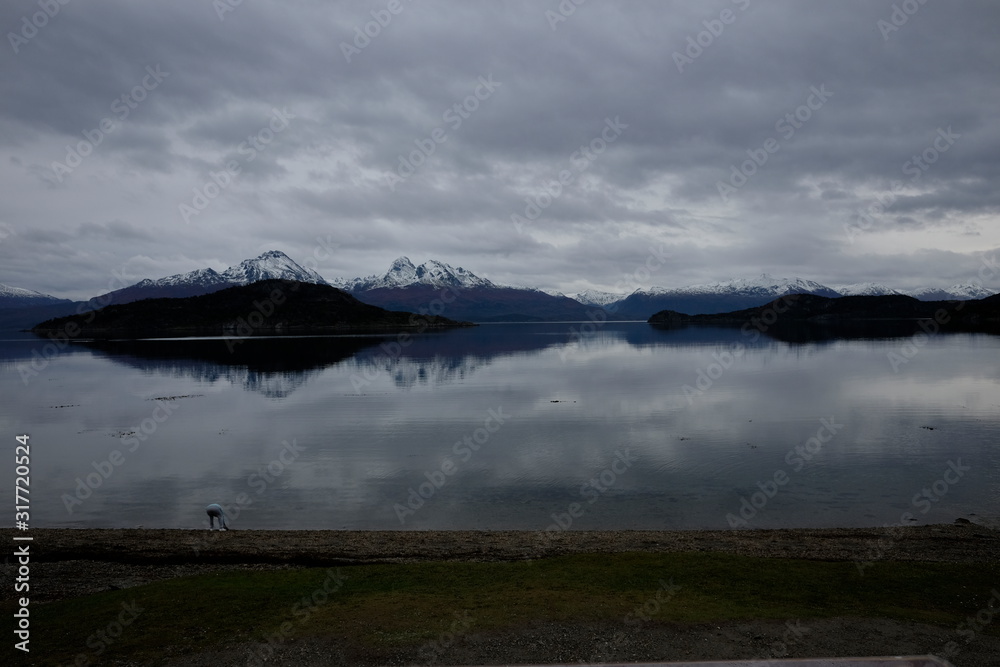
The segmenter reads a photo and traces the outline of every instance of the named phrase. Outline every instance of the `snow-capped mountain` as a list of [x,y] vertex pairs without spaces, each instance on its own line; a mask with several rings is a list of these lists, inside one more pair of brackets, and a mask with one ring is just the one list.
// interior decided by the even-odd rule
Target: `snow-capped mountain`
[[697,284],[679,288],[670,288],[654,287],[646,292],[652,295],[716,295],[765,296],[775,298],[788,294],[809,293],[833,297],[840,296],[837,292],[828,287],[814,281],[800,278],[775,278],[765,273],[754,279],[739,278],[727,281],[703,284]]
[[116,294],[125,290],[146,290],[160,288],[194,288],[216,286],[220,289],[232,285],[229,281],[225,280],[222,275],[210,268],[196,270],[182,274],[178,274],[158,279],[145,279],[126,288],[110,293]]
[[[830,287],[814,281],[801,278],[775,278],[765,273],[756,278],[692,285],[676,288],[654,287],[647,290],[639,290],[619,300],[596,304],[621,317],[642,319],[660,310],[673,310],[688,314],[703,314],[729,312],[763,305],[783,295],[801,293],[830,297],[858,296],[910,295],[921,300],[970,300],[991,296],[994,292],[977,285],[956,285],[944,290],[931,288],[909,292],[904,292],[875,282],[857,283]],[[589,297],[586,293],[580,293],[578,300]],[[591,298],[589,303],[596,303],[596,299]]]
[[585,290],[572,296],[577,301],[585,305],[603,307],[623,299],[627,295],[595,290]]
[[942,300],[968,300],[979,299],[991,296],[996,293],[980,285],[968,284],[956,284],[946,289],[930,288],[924,288],[908,292],[909,295],[921,300],[927,301]]
[[9,331],[15,331],[27,328],[38,322],[48,318],[70,314],[75,307],[75,303],[69,300],[55,297],[51,295],[28,289],[0,284],[0,330]]
[[98,297],[97,302],[103,305],[127,303],[145,298],[181,298],[211,293],[230,287],[245,285],[265,279],[283,279],[322,284],[328,284],[318,273],[303,267],[280,251],[273,250],[264,253],[256,258],[245,260],[221,273],[209,268],[199,269],[183,274],[177,274],[153,280],[145,279],[131,286]]
[[[804,293],[830,297],[853,295],[909,295],[922,300],[969,300],[991,296],[994,292],[979,285],[961,284],[945,289],[928,288],[905,293],[878,283],[861,283],[831,287],[799,277],[779,278],[768,275],[672,288],[656,287],[624,295],[594,290],[581,291],[573,299],[560,293],[533,288],[496,284],[466,269],[431,259],[417,266],[406,256],[397,258],[384,274],[358,278],[326,280],[315,271],[304,268],[282,252],[273,250],[219,272],[209,267],[157,279],[146,279],[91,301],[99,305],[129,302],[147,298],[197,296],[266,279],[284,279],[331,285],[353,294],[363,302],[389,309],[438,313],[450,318],[477,321],[591,321],[595,308],[603,308],[610,319],[647,319],[654,313],[667,309],[689,314],[721,313],[760,306],[786,294]],[[64,314],[81,305],[29,290],[0,285],[0,307],[5,313],[0,326],[19,327]],[[45,317],[30,311],[45,310]]]
[[43,293],[23,288],[9,286],[4,284],[0,284],[0,308],[15,308],[36,306],[53,305],[70,302],[66,299],[62,299]]
[[262,280],[273,279],[280,279],[319,284],[330,284],[316,272],[301,266],[281,251],[273,250],[264,253],[256,258],[245,260],[238,265],[230,268],[221,274],[221,278],[226,282],[237,285],[245,285]]
[[454,319],[476,321],[570,321],[586,319],[588,308],[582,304],[565,296],[550,294],[538,289],[498,285],[461,267],[456,268],[434,259],[416,266],[405,256],[395,260],[384,275],[331,281],[333,285],[350,292],[362,302],[388,309],[437,314]]
[[363,278],[334,280],[333,285],[352,292],[362,292],[376,289],[405,287],[418,284],[437,287],[478,288],[494,288],[498,286],[486,279],[480,277],[461,267],[456,268],[440,261],[430,260],[416,267],[408,257],[402,256],[394,261],[387,272],[380,276],[373,275]]
[[722,282],[692,285],[678,288],[654,287],[648,290],[637,290],[627,297],[604,307],[622,317],[644,319],[661,310],[673,310],[688,314],[721,313],[759,306],[784,295],[804,293],[836,298],[840,294],[828,287],[817,282],[800,278],[775,278],[765,273],[754,279],[740,278]]
[[842,296],[873,296],[896,295],[901,295],[906,293],[894,289],[879,283],[867,282],[865,283],[859,283],[833,286],[832,289]]

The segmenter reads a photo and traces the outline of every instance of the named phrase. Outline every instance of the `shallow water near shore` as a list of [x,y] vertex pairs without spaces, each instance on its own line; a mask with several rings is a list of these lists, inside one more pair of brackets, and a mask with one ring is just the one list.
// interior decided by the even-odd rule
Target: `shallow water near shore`
[[[171,340],[74,344],[46,359],[45,339],[0,342],[4,433],[31,435],[31,518],[33,527],[206,527],[205,504],[221,503],[236,529],[650,529],[821,527],[948,523],[961,516],[995,526],[1000,516],[1000,337],[982,334],[842,339],[754,336],[733,328],[656,329],[644,323],[496,324],[416,336],[380,335],[236,340]],[[0,481],[0,490],[13,496],[13,470]]]

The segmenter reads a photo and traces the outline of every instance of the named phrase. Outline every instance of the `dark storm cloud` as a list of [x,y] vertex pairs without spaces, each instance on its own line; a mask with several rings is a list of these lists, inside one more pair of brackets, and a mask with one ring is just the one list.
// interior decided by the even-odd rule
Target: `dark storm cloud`
[[[767,271],[841,283],[877,280],[902,288],[974,277],[979,253],[1000,247],[997,222],[1000,133],[997,69],[1000,45],[994,38],[1000,7],[988,2],[907,4],[908,15],[891,2],[587,2],[568,13],[560,2],[408,2],[330,3],[244,2],[236,5],[189,1],[68,3],[26,39],[37,2],[5,3],[0,12],[5,41],[0,76],[5,102],[0,115],[1,224],[15,231],[0,241],[3,282],[81,298],[100,292],[114,267],[125,267],[139,279],[208,266],[219,269],[274,246],[302,261],[330,236],[339,247],[318,269],[329,278],[382,272],[397,255],[447,261],[499,281],[567,291],[612,287],[644,262],[652,247],[671,257],[642,287],[710,281]],[[888,192],[893,198],[854,239],[844,229]],[[181,212],[201,195],[207,205],[194,215]],[[276,112],[290,115],[280,130],[271,125]],[[215,198],[204,195],[212,182],[224,184]]]

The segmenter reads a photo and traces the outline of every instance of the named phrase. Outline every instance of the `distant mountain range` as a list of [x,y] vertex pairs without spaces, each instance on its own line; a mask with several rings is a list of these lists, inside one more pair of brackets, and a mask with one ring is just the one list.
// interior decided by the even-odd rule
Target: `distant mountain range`
[[454,268],[447,264],[432,259],[416,267],[407,257],[403,256],[394,261],[387,272],[381,276],[373,275],[364,278],[338,279],[330,282],[335,286],[353,293],[382,289],[407,287],[415,285],[423,285],[435,287],[454,287],[463,289],[482,288],[490,289],[501,287],[488,280],[477,276],[462,267]]
[[380,276],[337,280],[332,283],[357,297],[361,301],[392,310],[405,310],[443,314],[448,317],[481,322],[498,321],[569,321],[586,320],[592,308],[568,297],[550,294],[536,289],[498,285],[461,267],[455,268],[442,262],[432,260],[416,266],[405,256],[394,261],[387,272]]
[[431,259],[417,266],[407,257],[398,257],[384,274],[327,280],[313,270],[306,269],[280,251],[273,250],[222,271],[205,268],[157,279],[145,279],[135,284],[91,299],[90,304],[66,300],[26,289],[0,285],[0,329],[28,328],[44,319],[72,314],[82,309],[129,303],[146,298],[174,298],[198,296],[271,278],[334,286],[369,304],[388,309],[439,314],[453,319],[477,321],[584,321],[599,318],[645,320],[658,311],[670,310],[693,315],[734,311],[760,306],[786,294],[801,293],[829,297],[865,295],[878,296],[906,294],[925,301],[980,299],[994,293],[977,285],[959,284],[946,289],[927,288],[907,293],[876,283],[829,286],[801,278],[777,278],[764,274],[756,278],[670,288],[655,287],[623,295],[592,290],[570,296],[548,293],[538,289],[499,285],[468,270]]
[[877,283],[864,283],[829,287],[813,281],[800,278],[775,278],[765,273],[754,279],[741,279],[676,288],[655,287],[648,290],[639,290],[615,300],[613,295],[605,293],[585,293],[576,296],[615,313],[619,317],[629,319],[644,319],[657,312],[667,310],[693,315],[723,313],[761,306],[779,297],[790,294],[810,294],[831,298],[846,296],[875,296],[906,295],[928,301],[977,299],[993,295],[992,291],[973,285],[956,285],[946,290],[936,289],[923,289],[908,294]]
[[247,285],[261,280],[278,279],[329,285],[317,272],[303,268],[282,252],[277,250],[265,252],[255,259],[248,259],[220,273],[210,268],[199,269],[185,274],[178,274],[155,280],[145,279],[133,285],[100,296],[96,299],[101,305],[123,304],[146,298],[174,298],[203,295],[231,287]]
[[5,309],[66,304],[72,303],[70,300],[62,299],[35,291],[0,284],[0,309]]

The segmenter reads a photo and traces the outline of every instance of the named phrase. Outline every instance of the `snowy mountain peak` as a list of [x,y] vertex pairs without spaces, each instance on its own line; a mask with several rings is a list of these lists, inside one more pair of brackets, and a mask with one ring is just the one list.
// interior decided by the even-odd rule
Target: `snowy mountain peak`
[[261,280],[270,279],[284,279],[323,284],[327,282],[317,273],[302,267],[281,251],[268,251],[253,259],[248,259],[220,273],[211,268],[198,269],[187,273],[173,275],[157,279],[145,279],[126,289],[137,288],[163,288],[224,287],[236,285],[244,285]]
[[154,280],[150,279],[144,279],[132,287],[177,287],[222,285],[227,282],[219,273],[210,268],[196,270],[182,274],[177,274]]
[[837,292],[817,282],[800,278],[776,278],[763,272],[759,277],[750,279],[740,278],[722,282],[690,285],[685,287],[675,288],[654,287],[649,290],[640,291],[640,293],[656,295],[708,295],[713,294],[759,296],[768,296],[777,297],[788,294],[801,293],[809,293],[833,297],[840,296]]
[[575,300],[586,305],[602,307],[623,299],[626,295],[596,290],[585,290],[572,296]]
[[303,282],[322,284],[329,284],[319,274],[312,270],[304,268],[281,251],[273,250],[264,253],[254,259],[248,259],[235,266],[228,269],[220,275],[223,281],[239,285],[244,285],[262,280],[273,279],[293,280]]
[[417,269],[409,258],[404,255],[394,260],[384,277],[385,279],[399,285],[403,285],[410,284],[418,279],[417,273]]
[[992,296],[997,292],[976,284],[962,283],[950,287],[946,290],[958,298],[967,299],[980,299]]
[[55,304],[65,302],[66,300],[32,290],[0,284],[0,307],[13,307]]
[[908,292],[909,295],[921,300],[970,300],[979,299],[991,296],[996,293],[980,285],[970,284],[956,284],[946,289],[932,288],[922,288]]
[[280,251],[271,250],[253,259],[248,259],[220,273],[211,268],[198,269],[187,273],[173,275],[157,279],[144,279],[132,285],[104,295],[104,302],[120,304],[148,298],[175,298],[202,295],[230,287],[244,285],[266,279],[281,279],[322,284],[328,284],[318,273],[304,268]]
[[897,295],[903,295],[904,293],[889,287],[883,284],[871,282],[844,285],[836,285],[831,288],[843,296],[874,296]]
[[35,298],[48,296],[39,292],[22,288],[10,286],[0,283],[0,296],[5,297]]
[[395,288],[418,284],[439,287],[449,286],[462,288],[481,287],[497,287],[490,281],[480,277],[461,267],[456,268],[436,260],[429,260],[416,267],[409,258],[402,256],[394,261],[387,272],[381,276],[372,275],[367,277],[335,281],[335,285],[347,290],[356,292],[384,288]]
[[462,267],[452,267],[445,263],[435,260],[429,260],[416,268],[417,277],[420,282],[443,286],[469,287],[495,286],[489,280],[481,278]]

